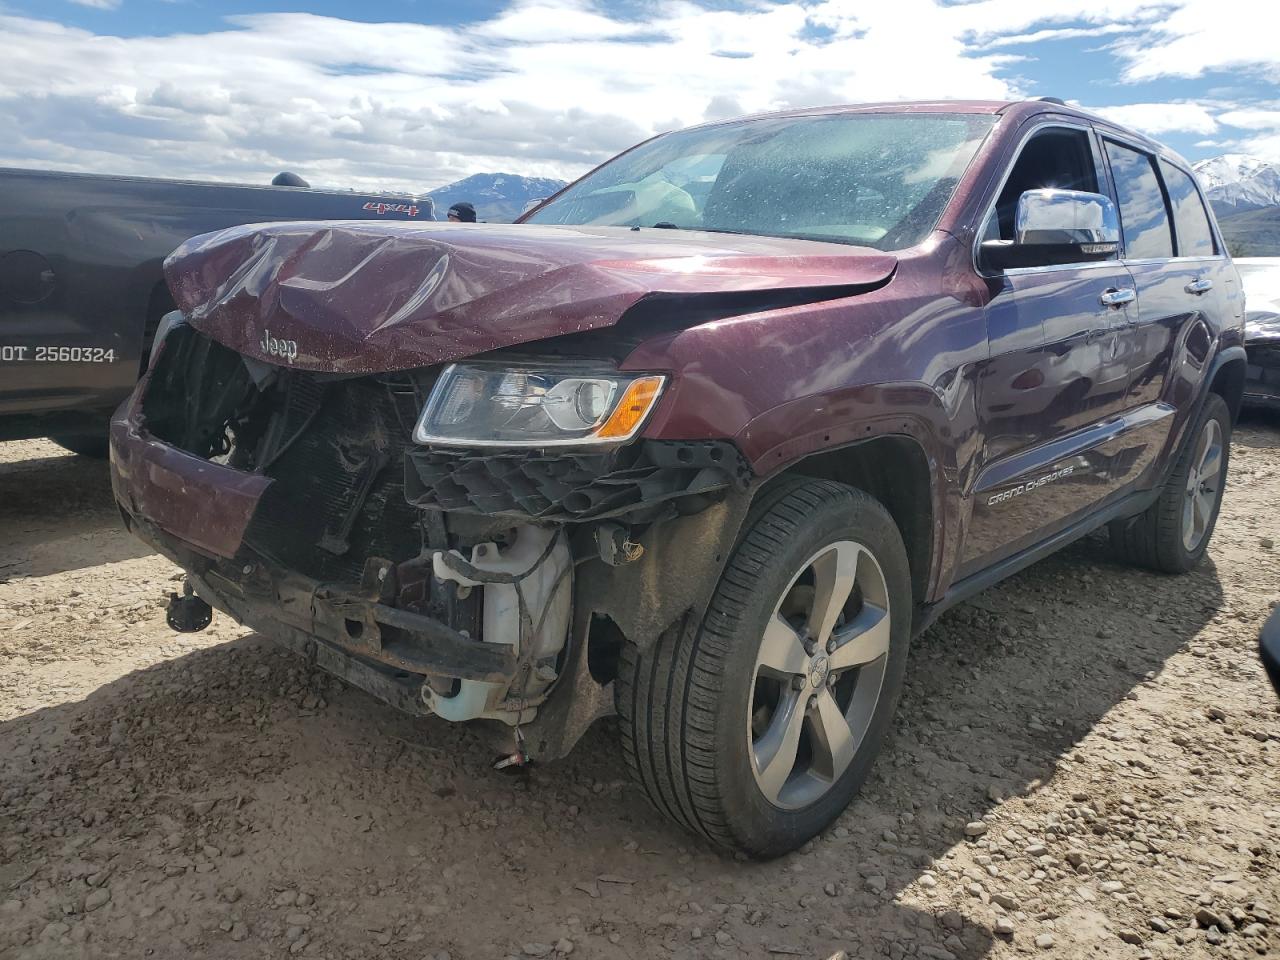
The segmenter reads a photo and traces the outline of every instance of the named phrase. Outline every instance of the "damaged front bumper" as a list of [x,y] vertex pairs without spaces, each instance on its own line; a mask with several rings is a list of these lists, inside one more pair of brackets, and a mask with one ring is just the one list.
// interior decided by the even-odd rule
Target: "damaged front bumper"
[[[113,493],[130,529],[188,571],[191,586],[207,603],[402,710],[457,720],[486,719],[538,731],[545,755],[562,755],[589,721],[610,708],[608,668],[587,661],[597,623],[607,619],[629,641],[644,645],[705,601],[745,513],[752,479],[734,445],[723,442],[638,443],[612,454],[497,450],[484,454],[416,446],[408,434],[423,388],[409,377],[335,377],[278,369],[267,371],[186,327],[171,333],[152,368],[111,424]],[[615,638],[605,630],[604,661]]]
[[429,713],[420,692],[426,677],[506,684],[516,677],[517,659],[510,647],[476,640],[431,617],[402,610],[382,602],[390,562],[372,558],[364,584],[354,588],[315,580],[275,566],[242,546],[241,538],[265,485],[251,484],[237,471],[201,460],[140,435],[127,420],[117,419],[112,426],[112,479],[126,528],[187,571],[198,595],[211,605],[260,633],[287,644],[337,674],[409,713]]

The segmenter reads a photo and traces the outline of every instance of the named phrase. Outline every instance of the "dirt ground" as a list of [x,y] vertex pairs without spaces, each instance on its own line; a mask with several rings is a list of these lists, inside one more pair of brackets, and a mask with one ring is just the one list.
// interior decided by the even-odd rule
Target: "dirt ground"
[[1194,575],[1172,579],[1117,566],[1094,537],[954,610],[916,642],[898,724],[868,788],[831,831],[800,853],[763,865],[720,855],[668,825],[629,787],[610,723],[599,724],[568,760],[513,774],[494,772],[477,737],[441,722],[412,720],[321,674],[221,616],[206,633],[179,637],[164,626],[163,604],[177,571],[122,532],[102,464],[66,454],[45,441],[0,445],[0,957],[325,957],[329,958],[676,957],[920,957],[1237,957],[1280,951],[1280,713],[1255,657],[1256,632],[1280,591],[1280,420],[1246,422],[1236,433],[1227,498],[1208,559]]

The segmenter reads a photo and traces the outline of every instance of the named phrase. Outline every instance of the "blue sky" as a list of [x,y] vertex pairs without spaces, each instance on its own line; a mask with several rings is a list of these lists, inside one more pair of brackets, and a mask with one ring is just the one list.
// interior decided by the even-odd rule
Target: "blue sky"
[[421,191],[481,170],[569,177],[653,132],[710,119],[783,107],[895,98],[1061,96],[1153,134],[1192,159],[1240,151],[1280,161],[1280,49],[1270,4],[1256,0],[816,0],[787,4],[764,0],[371,0],[357,4],[333,0],[0,0],[0,164],[258,181],[288,167],[321,184]]

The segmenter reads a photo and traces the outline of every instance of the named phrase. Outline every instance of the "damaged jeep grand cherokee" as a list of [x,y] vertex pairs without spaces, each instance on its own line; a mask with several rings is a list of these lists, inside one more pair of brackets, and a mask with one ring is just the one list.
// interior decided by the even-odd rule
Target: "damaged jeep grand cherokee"
[[1245,367],[1239,282],[1199,188],[1183,160],[1151,141],[1057,102],[893,104],[810,110],[707,125],[657,137],[608,162],[511,225],[284,223],[234,228],[189,240],[165,264],[178,311],[165,320],[146,376],[112,423],[113,488],[128,526],[187,570],[186,597],[175,597],[169,619],[182,630],[207,625],[212,605],[405,712],[485,725],[512,763],[563,757],[595,719],[617,713],[624,755],[639,788],[670,818],[721,846],[764,857],[794,849],[839,816],[867,776],[902,689],[909,640],[948,606],[1102,525],[1121,556],[1161,571],[1189,571],[1205,552],[1219,506]]

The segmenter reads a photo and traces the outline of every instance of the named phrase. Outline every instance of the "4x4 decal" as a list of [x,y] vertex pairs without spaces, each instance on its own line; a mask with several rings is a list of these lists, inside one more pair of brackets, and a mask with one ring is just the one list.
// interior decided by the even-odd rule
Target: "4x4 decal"
[[387,213],[402,213],[415,218],[421,209],[415,204],[392,203],[369,201],[363,205],[362,210],[373,212],[379,215],[383,215]]

